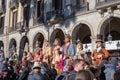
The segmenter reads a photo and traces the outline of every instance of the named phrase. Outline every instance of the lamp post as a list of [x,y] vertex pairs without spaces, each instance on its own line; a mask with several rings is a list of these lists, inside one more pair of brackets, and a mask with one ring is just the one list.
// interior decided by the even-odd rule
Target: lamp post
[[80,37],[79,39],[79,34],[81,23],[78,27],[77,38],[78,38],[76,42],[79,43],[77,42],[81,42]]
[[87,54],[88,50],[87,51],[88,47],[88,46],[89,45],[85,44],[85,49]]
[[110,29],[111,25],[110,27],[111,24],[110,23],[112,19],[111,15],[108,21],[109,25],[109,33],[107,38],[110,44],[112,40],[112,37],[110,33]]
[[117,45],[117,49],[120,49],[120,42],[118,40],[116,47]]
[[120,42],[118,41],[116,45],[117,46],[118,54],[119,52],[118,57],[120,55],[120,51],[119,53],[120,47]]

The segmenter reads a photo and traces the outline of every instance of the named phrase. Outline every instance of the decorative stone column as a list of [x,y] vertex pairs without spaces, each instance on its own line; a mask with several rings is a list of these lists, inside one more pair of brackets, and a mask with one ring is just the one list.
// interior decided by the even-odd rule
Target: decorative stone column
[[33,51],[33,44],[29,44],[29,51],[33,53],[34,49]]
[[6,35],[3,40],[4,40],[4,54],[7,59],[9,56],[9,37],[10,36]]
[[96,47],[96,36],[91,36],[91,47],[93,51]]

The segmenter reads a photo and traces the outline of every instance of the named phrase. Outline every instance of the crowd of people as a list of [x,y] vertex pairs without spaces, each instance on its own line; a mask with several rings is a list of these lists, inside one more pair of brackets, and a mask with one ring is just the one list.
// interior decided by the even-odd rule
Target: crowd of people
[[22,59],[18,61],[18,57],[16,53],[15,52],[8,57],[10,58],[5,58],[4,55],[4,53],[1,49],[0,52],[0,80],[120,80],[120,61],[119,57],[110,57],[110,53],[104,48],[102,39],[102,35],[97,35],[96,45],[96,49],[91,52],[91,54],[87,54],[84,50],[83,52],[83,44],[79,41],[77,41],[77,45],[75,46],[71,43],[71,39],[70,35],[66,34],[65,36],[64,45],[61,45],[61,42],[59,38],[56,38],[54,41],[54,47],[51,47],[48,40],[45,40],[42,48],[40,48],[40,43],[38,40],[36,43],[35,48],[33,53],[24,51],[23,54]]

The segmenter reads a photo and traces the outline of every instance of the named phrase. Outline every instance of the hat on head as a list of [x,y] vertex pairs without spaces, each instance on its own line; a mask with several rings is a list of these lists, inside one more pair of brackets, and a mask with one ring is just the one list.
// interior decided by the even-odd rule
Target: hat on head
[[40,66],[40,62],[35,62],[33,66],[33,69],[38,68],[42,68]]
[[99,34],[98,33],[96,43],[99,42],[103,42],[103,35]]

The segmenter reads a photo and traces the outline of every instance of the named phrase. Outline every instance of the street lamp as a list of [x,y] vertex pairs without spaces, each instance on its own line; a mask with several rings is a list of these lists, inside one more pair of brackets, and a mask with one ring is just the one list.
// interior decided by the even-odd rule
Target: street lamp
[[85,43],[85,48],[86,52],[88,52],[87,49],[88,49],[88,45],[86,44]]
[[112,39],[112,37],[110,33],[110,20],[111,22],[112,17],[110,15],[109,21],[108,19],[109,23],[108,21],[109,25],[109,33],[107,38],[110,43],[111,43]]
[[4,50],[3,46],[2,45],[0,50]]
[[[117,46],[117,50],[119,51],[120,49],[120,42],[118,41],[116,45]],[[118,52],[118,57],[120,55],[119,52]]]
[[77,39],[78,38],[76,42],[78,43],[82,41],[80,40],[79,35],[81,34],[79,34],[81,23],[78,27],[78,28],[77,32],[78,30],[76,37],[77,35]]
[[118,50],[119,48],[120,50],[120,42],[118,41],[116,45]]

